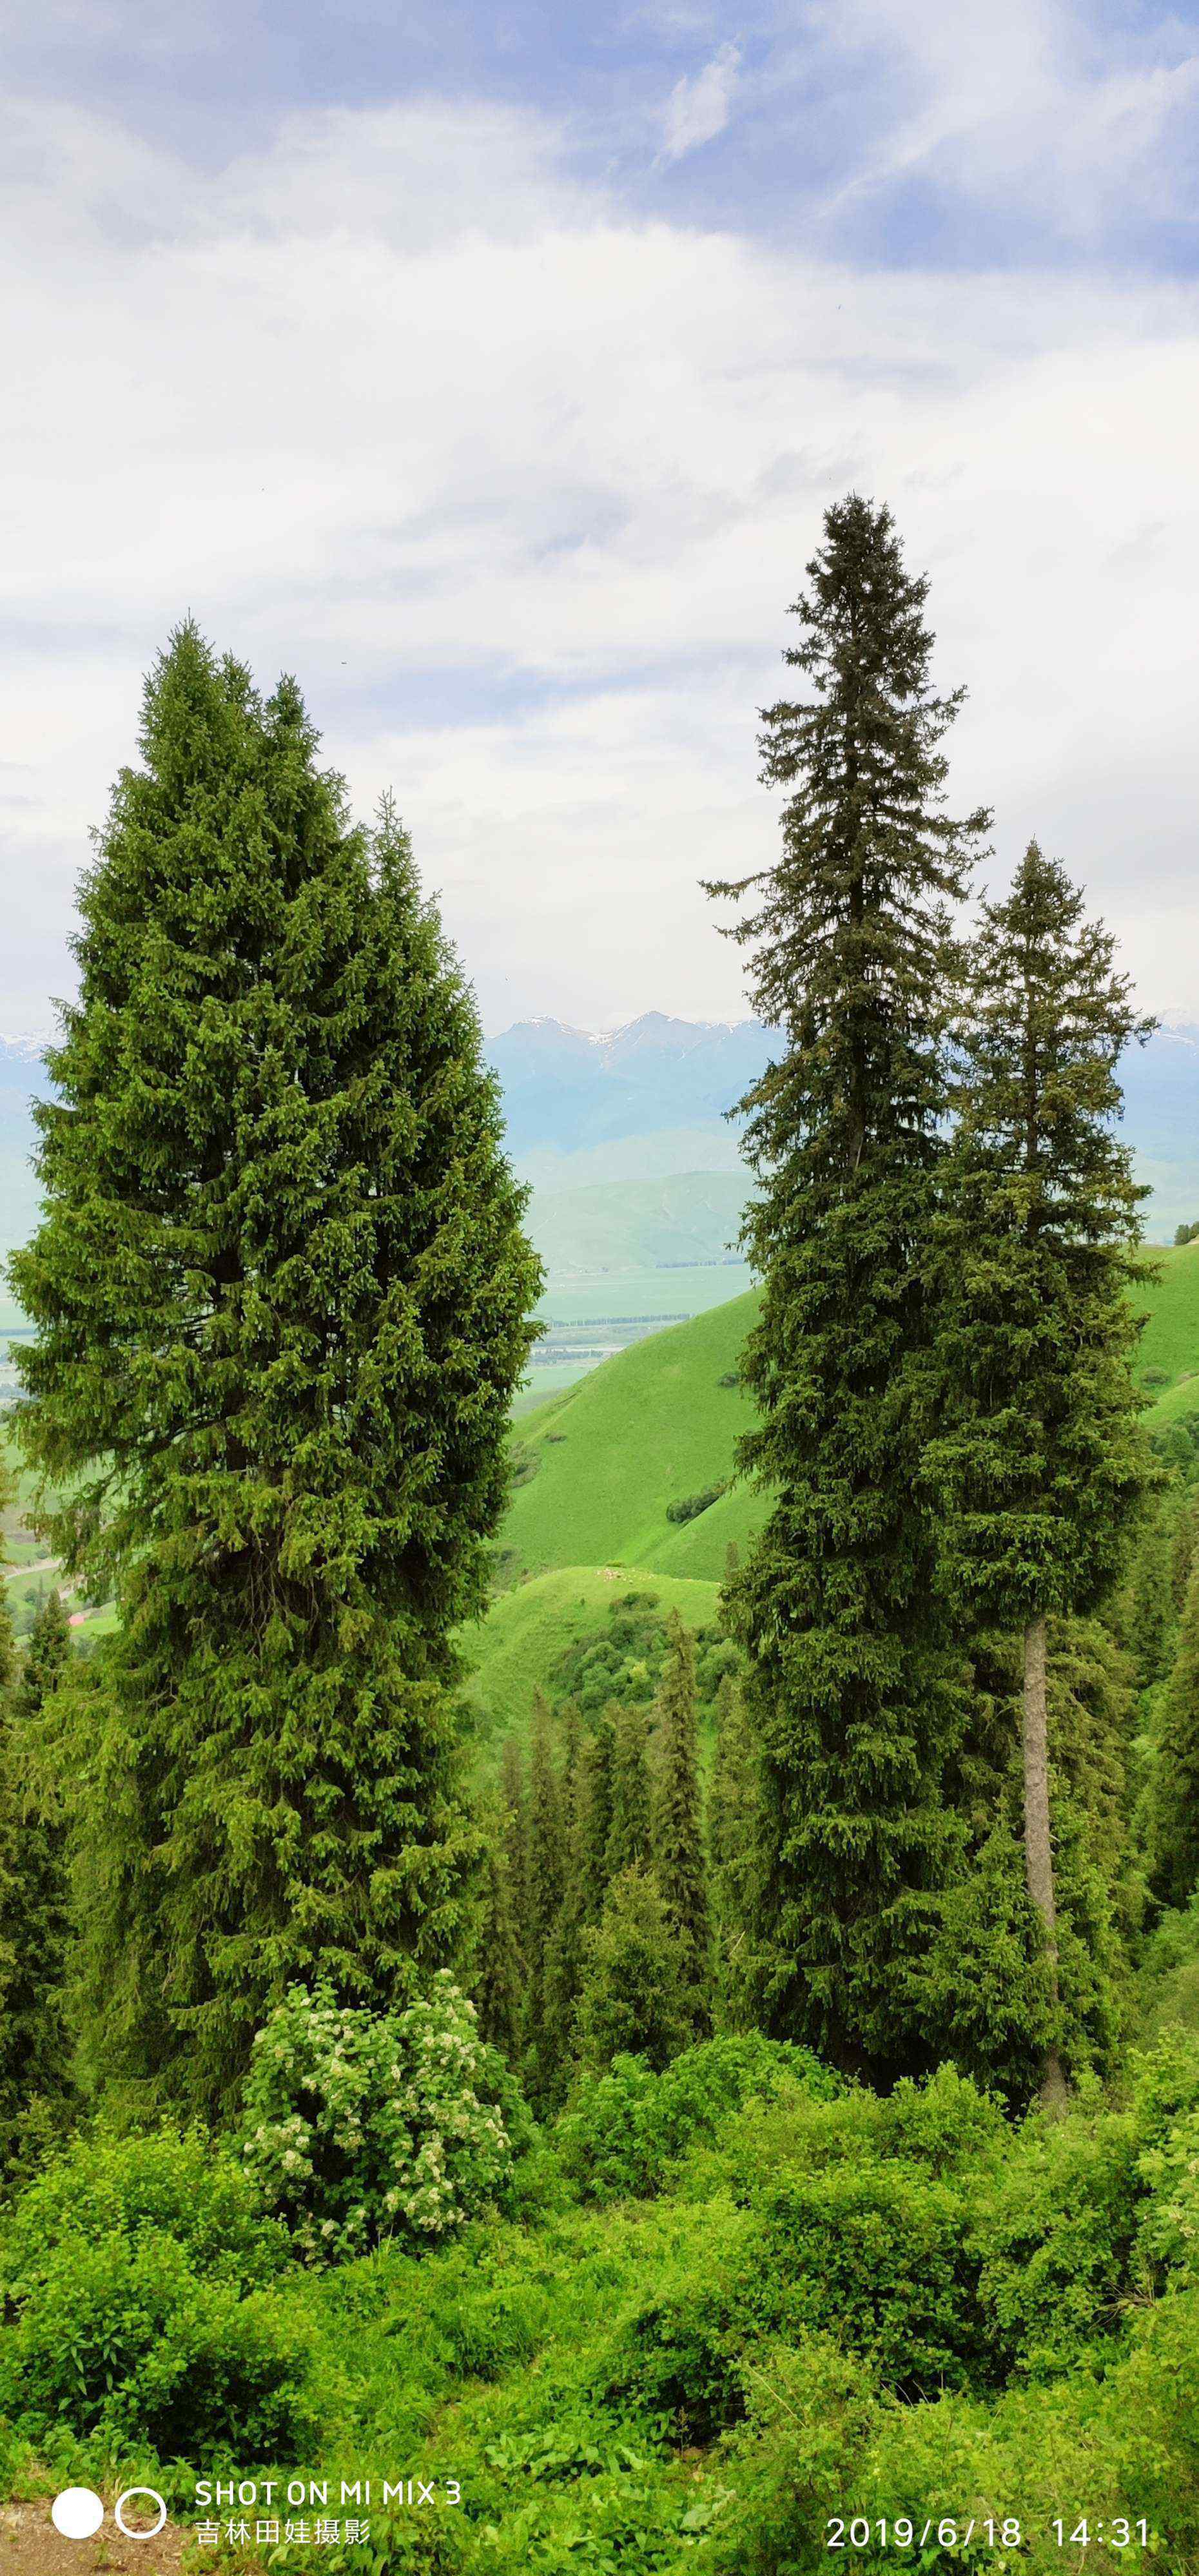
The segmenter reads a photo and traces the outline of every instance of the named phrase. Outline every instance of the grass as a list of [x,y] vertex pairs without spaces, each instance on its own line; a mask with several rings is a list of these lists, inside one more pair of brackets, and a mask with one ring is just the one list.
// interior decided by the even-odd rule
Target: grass
[[[1199,1377],[1199,1242],[1155,1252],[1159,1277],[1136,1294],[1134,1307],[1146,1317],[1137,1354],[1137,1370],[1143,1380],[1146,1371],[1163,1371],[1172,1388],[1187,1377]],[[1192,1409],[1199,1409],[1199,1382],[1194,1386]]]
[[510,1552],[510,1574],[518,1578],[563,1565],[649,1567],[678,1571],[703,1580],[719,1580],[724,1566],[724,1545],[701,1548],[687,1526],[670,1523],[667,1507],[732,1474],[735,1441],[751,1420],[749,1403],[738,1385],[720,1382],[734,1376],[738,1352],[757,1300],[751,1293],[655,1335],[602,1364],[572,1389],[552,1398],[520,1424],[521,1468],[534,1470],[518,1488],[501,1534],[501,1546]]
[[547,1685],[553,1666],[570,1646],[599,1628],[614,1600],[627,1591],[651,1589],[664,1615],[676,1608],[687,1626],[695,1630],[715,1620],[719,1589],[717,1582],[662,1577],[649,1586],[604,1569],[570,1566],[542,1576],[498,1598],[485,1620],[458,1638],[474,1670],[466,1695],[483,1738],[525,1731],[533,1690]]

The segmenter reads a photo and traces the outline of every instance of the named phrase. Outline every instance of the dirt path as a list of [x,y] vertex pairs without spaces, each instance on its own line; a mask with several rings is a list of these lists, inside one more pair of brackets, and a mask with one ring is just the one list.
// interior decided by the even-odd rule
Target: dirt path
[[[38,2502],[15,2504],[0,2508],[0,2576],[178,2576],[182,2548],[187,2541],[194,2541],[194,2532],[167,2524],[159,2535],[141,2540],[121,2535],[110,2514],[92,2539],[75,2541],[58,2534],[50,2519],[50,2498]],[[134,2507],[125,2507],[128,2520],[134,2520]]]

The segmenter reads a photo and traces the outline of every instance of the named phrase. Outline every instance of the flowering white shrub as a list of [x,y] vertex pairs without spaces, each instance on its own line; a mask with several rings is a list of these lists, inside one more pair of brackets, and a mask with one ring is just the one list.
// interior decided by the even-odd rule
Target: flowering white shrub
[[285,2220],[307,2260],[356,2257],[387,2236],[432,2245],[503,2194],[513,2168],[513,2147],[505,2111],[512,2084],[500,2056],[478,2036],[474,2006],[443,1971],[427,1999],[391,2015],[340,2006],[329,1987],[292,1987],[257,2035],[244,2097],[241,2151],[265,2206]]

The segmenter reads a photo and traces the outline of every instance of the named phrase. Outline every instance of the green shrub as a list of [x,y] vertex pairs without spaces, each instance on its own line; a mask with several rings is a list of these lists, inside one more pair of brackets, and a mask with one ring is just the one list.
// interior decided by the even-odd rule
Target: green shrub
[[1138,2216],[1133,2267],[1139,2286],[1157,2291],[1187,2287],[1199,2288],[1199,2111],[1190,2111],[1169,2130],[1162,2144],[1146,2149],[1138,2159],[1137,2174],[1146,2194]]
[[880,2125],[881,2141],[891,2153],[926,2164],[938,2176],[965,2166],[976,2173],[980,2165],[996,2163],[1013,2137],[1000,2104],[952,2065],[944,2065],[921,2084],[902,2078],[884,2103]]
[[990,2193],[980,2205],[972,2239],[979,2263],[979,2297],[997,2352],[1018,2375],[1040,2379],[1104,2356],[1090,2350],[1115,2332],[1128,2291],[1140,2187],[1137,2132],[1131,2116],[1107,2114],[1088,2121],[1080,2116],[1053,2122],[1031,2119]]
[[187,2247],[151,2226],[116,2233],[100,2244],[64,2234],[22,2299],[17,2323],[0,2344],[0,2408],[35,2434],[65,2424],[78,2435],[146,2443],[167,2459],[221,2445],[252,2461],[293,2455],[314,2429],[305,2389],[307,2366],[300,2320],[284,2317],[274,2296],[258,2291],[242,2296],[226,2281],[199,2278]]
[[677,1524],[684,1524],[699,1516],[720,1498],[727,1489],[728,1480],[724,1479],[698,1492],[667,1504],[665,1515],[668,1521]]
[[291,2266],[286,2232],[263,2213],[253,2186],[238,2164],[194,2130],[119,2137],[103,2132],[80,2140],[22,2191],[0,2233],[0,2274],[15,2321],[0,2343],[0,2408],[37,2433],[65,2424],[78,2435],[147,2441],[166,2457],[218,2443],[259,2459],[301,2442],[309,2427],[302,2339],[265,2286]]
[[396,2015],[376,2015],[338,2005],[330,1989],[293,1987],[258,2035],[245,2088],[242,2139],[245,2167],[264,2203],[284,2219],[306,2260],[346,2258],[394,2235],[416,2246],[438,2242],[477,2212],[504,2199],[514,2172],[512,2125],[528,2119],[502,2060],[478,2035],[474,2007],[443,1972],[428,1998]]
[[597,2200],[650,2194],[662,2188],[671,2164],[698,2141],[714,2139],[750,2098],[764,2102],[799,2093],[811,2100],[831,2100],[843,2090],[841,2080],[804,2048],[770,2041],[758,2032],[717,2038],[684,2051],[656,2075],[642,2057],[619,2055],[606,2072],[579,2080],[553,2134],[564,2166],[586,2197]]
[[290,2249],[285,2231],[264,2214],[258,2193],[239,2163],[198,2128],[119,2136],[104,2130],[76,2139],[68,2153],[42,2170],[20,2194],[0,2226],[0,2283],[10,2299],[21,2300],[37,2284],[47,2280],[59,2246],[102,2246],[112,2238],[133,2239],[146,2229],[179,2245],[196,2275],[242,2291],[264,2286],[288,2266]]
[[865,2168],[842,2162],[821,2173],[789,2174],[766,2203],[749,2249],[750,2282],[756,2283],[764,2320],[787,2334],[839,2337],[875,2367],[881,2379],[907,2397],[928,2396],[940,2386],[961,2387],[985,2374],[985,2344],[978,2317],[975,2268],[966,2244],[969,2211],[961,2193],[912,2163],[893,2158]]

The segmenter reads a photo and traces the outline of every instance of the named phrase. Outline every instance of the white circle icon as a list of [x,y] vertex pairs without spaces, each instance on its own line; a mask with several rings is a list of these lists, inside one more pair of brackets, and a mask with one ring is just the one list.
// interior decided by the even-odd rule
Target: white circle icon
[[103,2521],[105,2509],[101,2497],[93,2491],[84,2487],[70,2487],[56,2496],[51,2505],[51,2519],[59,2534],[72,2539],[84,2539],[92,2537]]
[[[118,2498],[114,2507],[114,2515],[119,2528],[126,2536],[140,2540],[156,2536],[162,2529],[167,2519],[167,2504],[157,2490],[147,2487],[133,2487],[123,2492]],[[131,2527],[124,2519],[123,2507],[138,2497],[148,2497],[158,2509],[158,2520],[146,2528]]]

